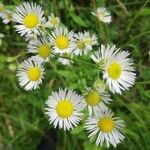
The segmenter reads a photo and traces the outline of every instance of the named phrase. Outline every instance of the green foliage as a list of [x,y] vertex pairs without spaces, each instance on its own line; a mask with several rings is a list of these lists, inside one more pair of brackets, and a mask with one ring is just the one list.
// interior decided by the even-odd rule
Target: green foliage
[[[62,87],[68,86],[70,88],[78,90],[78,92],[83,92],[86,86],[91,86],[98,75],[99,77],[97,68],[94,68],[92,62],[88,64],[84,61],[88,59],[86,56],[83,60],[76,58],[74,66],[74,69],[63,66],[54,60],[51,63],[47,64],[48,69],[46,73],[46,78],[40,89],[30,92],[26,92],[20,88],[16,79],[16,69],[18,66],[20,61],[25,59],[25,54],[26,44],[22,38],[14,31],[13,24],[4,25],[0,19],[0,32],[5,35],[0,46],[0,149],[5,150],[9,149],[20,150],[32,150],[36,148],[41,139],[51,127],[48,122],[47,118],[44,114],[45,101],[52,91]],[[121,96],[117,95],[113,97],[112,109],[121,117],[125,120],[126,128],[125,134],[126,139],[116,148],[122,150],[146,150],[150,149],[150,142],[149,138],[150,132],[149,126],[150,122],[150,110],[149,106],[150,94],[148,87],[150,83],[150,73],[148,65],[150,60],[149,51],[149,42],[150,38],[149,34],[150,10],[148,7],[148,2],[144,0],[141,1],[137,0],[128,0],[122,1],[123,6],[126,8],[130,15],[126,14],[121,6],[115,1],[101,1],[96,5],[107,5],[113,15],[113,21],[106,29],[107,40],[121,47],[125,50],[130,50],[135,61],[137,73],[137,81],[135,86]],[[61,17],[62,22],[70,28],[80,29],[81,31],[84,29],[99,33],[99,26],[95,18],[91,15],[91,11],[94,7],[92,2],[87,3],[87,0],[79,1],[61,0],[61,3],[57,0],[49,1],[42,1],[35,1],[41,4],[48,14],[52,11]],[[65,134],[57,129],[57,149],[66,150],[103,150],[99,147],[96,147],[94,142],[89,142],[88,138],[82,123],[70,133]],[[12,9],[23,1],[20,0],[7,1],[3,1],[6,6]],[[110,149],[114,149],[111,146]]]

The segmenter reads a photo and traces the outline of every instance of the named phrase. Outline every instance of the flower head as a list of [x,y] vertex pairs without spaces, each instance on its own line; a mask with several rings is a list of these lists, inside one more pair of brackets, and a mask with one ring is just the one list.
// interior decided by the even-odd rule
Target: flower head
[[75,49],[73,52],[75,55],[80,55],[85,54],[85,55],[89,53],[92,49],[92,46],[96,44],[97,44],[97,39],[95,35],[96,34],[90,35],[90,33],[85,31],[86,32],[81,33],[83,32],[79,32],[78,34],[75,34],[75,39],[76,37],[75,46],[76,44]]
[[64,27],[56,27],[52,32],[49,38],[50,41],[53,48],[53,51],[56,53],[71,53],[74,49],[75,46],[74,41],[74,32],[72,31],[68,31],[67,27],[63,28]]
[[73,127],[78,125],[82,118],[83,114],[81,111],[84,109],[84,105],[85,106],[83,97],[82,97],[75,92],[76,91],[71,90],[63,89],[65,90],[59,89],[59,91],[57,92],[52,92],[52,94],[48,99],[46,102],[47,107],[45,108],[46,110],[46,114],[48,115],[50,123],[54,123],[53,124],[56,129],[57,125],[59,128],[63,128],[64,130],[68,130],[73,129]]
[[52,12],[50,16],[48,16],[48,20],[45,24],[46,27],[53,28],[59,26],[60,22],[60,18],[55,16],[54,15]]
[[98,7],[96,11],[97,12],[91,12],[92,14],[93,15],[97,17],[98,17],[99,21],[106,23],[110,23],[112,20],[110,13],[105,9],[107,8],[102,7]]
[[106,84],[108,85],[110,90],[114,93],[119,93],[119,94],[123,93],[120,91],[124,90],[127,90],[134,84],[136,76],[134,67],[133,66],[133,59],[127,57],[131,54],[130,53],[126,51],[122,51],[117,53],[113,56],[104,64],[103,71],[103,79],[106,80]]
[[31,4],[27,2],[22,3],[20,6],[17,7],[15,13],[14,11],[13,20],[15,22],[19,24],[17,25],[15,25],[16,31],[18,31],[21,35],[21,36],[32,33],[37,34],[39,34],[39,30],[38,30],[40,25],[42,24],[44,20],[43,15],[44,13],[41,6],[34,4],[36,3],[31,3]]
[[19,81],[20,86],[21,86],[25,88],[25,90],[30,90],[34,89],[39,88],[39,86],[42,82],[43,77],[44,73],[44,69],[43,65],[42,61],[43,63],[42,59],[36,57],[32,57],[28,59],[21,63],[21,65],[17,72],[17,76]]
[[124,137],[123,134],[124,122],[117,117],[112,117],[115,115],[110,111],[112,110],[107,110],[105,111],[98,111],[95,116],[92,116],[88,118],[85,124],[86,130],[88,131],[89,135],[88,137],[91,139],[95,138],[94,137],[98,138],[96,140],[96,145],[99,145],[104,146],[105,142],[108,148],[109,147],[111,143],[115,148],[122,140],[123,142]]
[[12,18],[13,12],[9,10],[5,10],[3,13],[3,15],[1,15],[2,20],[3,18],[3,23],[8,24],[11,20],[12,22]]
[[85,100],[88,107],[89,113],[90,116],[94,114],[98,111],[100,110],[104,111],[108,109],[106,105],[104,104],[109,104],[112,100],[111,98],[110,100],[110,95],[106,92],[103,90],[95,88],[97,89],[94,89],[89,88],[88,87],[87,92],[85,95]]
[[45,38],[41,38],[43,39],[38,39],[33,42],[34,43],[29,43],[28,48],[27,49],[29,53],[35,53],[41,58],[45,60],[49,60],[49,59],[52,54],[51,46],[50,45],[47,39]]

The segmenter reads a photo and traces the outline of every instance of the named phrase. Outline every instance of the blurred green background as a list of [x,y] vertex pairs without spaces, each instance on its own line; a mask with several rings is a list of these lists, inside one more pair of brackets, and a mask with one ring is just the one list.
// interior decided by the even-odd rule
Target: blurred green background
[[[13,26],[13,22],[5,26],[0,19],[0,33],[4,34],[4,38],[1,38],[0,51],[0,150],[32,150],[36,149],[39,143],[47,131],[54,128],[49,123],[47,118],[44,114],[45,101],[52,91],[62,87],[62,88],[67,87],[77,90],[80,94],[84,90],[86,86],[91,86],[96,78],[97,71],[90,65],[78,60],[77,59],[72,67],[63,66],[54,59],[47,66],[45,79],[40,89],[34,91],[28,92],[19,87],[16,77],[16,70],[19,63],[31,55],[19,55],[26,50],[27,42],[15,32]],[[150,90],[148,87],[150,84],[150,72],[149,68],[150,60],[150,49],[149,45],[150,37],[150,9],[148,8],[149,0],[100,0],[96,2],[96,6],[107,6],[111,13],[113,20],[111,24],[104,27],[105,33],[108,41],[113,43],[125,50],[130,51],[135,62],[137,77],[136,83],[130,90],[123,93],[123,95],[112,95],[114,101],[110,106],[114,112],[125,120],[126,127],[125,132],[125,140],[115,149],[122,150],[150,150],[150,109],[149,105],[150,95]],[[101,35],[97,20],[91,15],[91,11],[95,8],[95,0],[40,0],[42,1],[35,0],[36,3],[42,5],[46,15],[50,14],[52,12],[60,17],[62,22],[71,29],[78,31],[88,30],[100,35],[100,44],[101,42]],[[106,148],[95,147],[94,142],[89,142],[87,135],[83,127],[83,122],[79,127],[70,132],[65,133],[61,130],[56,129],[56,135],[52,139],[57,138],[56,144],[57,150],[101,150]],[[21,0],[3,0],[5,7],[13,10],[16,6],[22,2]],[[92,61],[87,57],[83,57],[84,60]]]

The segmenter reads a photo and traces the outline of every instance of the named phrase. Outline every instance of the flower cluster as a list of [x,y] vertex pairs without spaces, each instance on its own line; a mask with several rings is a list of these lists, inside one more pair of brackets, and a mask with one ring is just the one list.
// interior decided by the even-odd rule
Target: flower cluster
[[[129,89],[134,83],[136,77],[133,60],[129,57],[130,53],[127,51],[123,51],[113,44],[101,45],[97,51],[92,52],[93,47],[98,47],[98,38],[96,34],[88,31],[78,32],[77,33],[64,26],[59,17],[55,16],[52,12],[50,16],[45,17],[42,7],[34,3],[25,2],[18,6],[13,14],[12,20],[16,23],[15,27],[16,31],[28,41],[27,52],[35,55],[22,62],[17,72],[17,77],[19,81],[19,85],[28,91],[39,88],[44,78],[45,70],[45,63],[51,61],[51,58],[57,56],[57,60],[64,65],[71,65],[74,61],[74,57],[79,57],[82,59],[81,55],[86,55],[92,59],[95,62],[102,74],[102,78],[106,86],[103,86],[97,82],[90,87],[80,96],[75,90],[63,89],[61,88],[57,91],[53,91],[46,102],[45,114],[49,117],[49,122],[56,127],[62,128],[65,130],[71,130],[80,123],[83,118],[85,108],[88,108],[89,115],[85,121],[85,127],[89,135],[88,137],[92,139],[96,136],[96,145],[104,146],[106,144],[107,148],[111,143],[115,148],[124,138],[123,131],[124,123],[120,118],[114,117],[114,113],[107,107],[113,101],[107,89],[114,93],[122,94],[122,92]],[[97,17],[100,22],[106,23],[110,23],[112,20],[110,13],[104,8],[99,8],[91,14]],[[4,5],[0,4],[0,13],[2,10]]]

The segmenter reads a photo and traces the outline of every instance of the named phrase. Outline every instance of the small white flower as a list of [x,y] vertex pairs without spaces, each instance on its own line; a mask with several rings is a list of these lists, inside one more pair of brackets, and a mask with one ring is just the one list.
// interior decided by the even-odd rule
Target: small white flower
[[134,67],[133,66],[133,59],[127,57],[131,54],[130,53],[126,51],[122,51],[117,53],[111,57],[110,58],[104,65],[103,70],[103,79],[106,80],[106,84],[108,85],[110,90],[114,93],[119,93],[119,94],[123,93],[120,91],[125,90],[127,90],[134,84],[136,76]]
[[74,50],[75,46],[74,39],[74,32],[72,31],[69,32],[67,28],[68,27],[56,27],[49,37],[49,39],[53,48],[53,51],[56,53],[70,53]]
[[17,76],[19,81],[19,85],[25,88],[26,91],[39,88],[39,86],[42,82],[43,77],[44,73],[43,60],[39,58],[35,57],[32,57],[28,59],[21,63],[21,66],[19,68],[17,72]]
[[110,12],[107,11],[106,8],[102,7],[98,7],[96,11],[97,12],[91,12],[92,14],[93,15],[97,17],[98,17],[99,21],[106,23],[110,23],[112,20],[110,13]]
[[3,19],[3,23],[6,24],[8,24],[11,20],[12,22],[12,18],[13,12],[9,10],[6,10],[2,13],[4,14],[0,17]]
[[57,91],[51,93],[53,94],[47,98],[49,99],[46,101],[47,108],[44,109],[46,109],[46,113],[44,114],[47,114],[49,118],[50,124],[53,123],[53,124],[56,129],[57,125],[60,129],[62,128],[65,130],[69,130],[73,129],[74,126],[77,126],[82,119],[83,114],[82,111],[84,109],[85,105],[83,97],[77,94],[75,91],[71,90],[63,89],[65,90],[59,89],[58,93]]
[[75,46],[76,44],[75,49],[73,52],[75,55],[80,55],[85,54],[85,55],[89,53],[92,49],[92,44],[87,43],[86,41],[87,41],[89,37],[87,37],[87,33],[85,31],[84,33],[80,32],[77,34],[75,34],[75,39],[76,37]]
[[90,140],[94,138],[95,136],[96,140],[96,145],[104,146],[106,144],[108,148],[110,145],[111,144],[115,147],[122,141],[124,140],[123,130],[124,126],[124,121],[117,117],[114,117],[114,113],[111,112],[111,110],[108,110],[104,112],[102,111],[98,111],[95,116],[92,116],[88,118],[85,124],[86,130],[88,131]]
[[96,34],[94,34],[96,33],[92,34],[86,31],[84,31],[84,43],[85,41],[86,45],[93,46],[98,44],[98,40],[97,42],[98,38]]
[[113,56],[121,49],[117,48],[115,47],[117,46],[108,44],[106,46],[102,44],[98,51],[97,51],[93,54],[91,56],[92,59],[95,63],[100,64],[104,63],[109,59],[111,59],[109,58]]
[[20,6],[17,7],[15,13],[14,11],[13,20],[15,22],[19,24],[17,25],[15,25],[16,31],[21,34],[21,36],[28,34],[34,33],[35,34],[39,34],[39,26],[42,24],[44,20],[43,15],[44,13],[41,6],[34,4],[36,3],[31,3],[31,4],[27,2],[22,3]]
[[53,28],[59,26],[60,22],[60,18],[55,16],[54,15],[52,12],[50,16],[48,16],[48,20],[45,24],[45,26],[49,28]]
[[46,61],[48,61],[50,57],[51,55],[52,57],[52,52],[51,47],[48,40],[45,38],[41,38],[43,39],[38,39],[31,43],[32,42],[29,43],[27,49],[29,53],[34,53],[38,55],[38,56]]
[[94,89],[88,88],[86,93],[85,96],[85,100],[87,104],[89,112],[89,114],[90,116],[94,114],[98,111],[100,110],[104,111],[108,109],[106,105],[104,104],[108,104],[113,100],[109,97],[111,96],[105,91],[101,89],[96,89],[98,88]]

